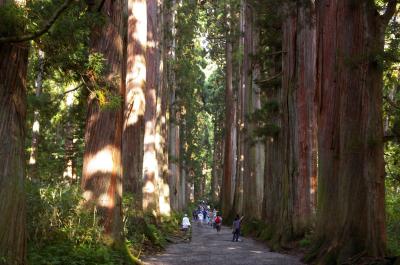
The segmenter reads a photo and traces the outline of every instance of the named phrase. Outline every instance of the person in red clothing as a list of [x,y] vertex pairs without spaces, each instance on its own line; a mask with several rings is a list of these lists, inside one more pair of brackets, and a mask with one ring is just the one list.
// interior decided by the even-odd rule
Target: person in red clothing
[[221,229],[222,221],[222,217],[218,214],[215,220],[215,226],[217,230],[218,233]]

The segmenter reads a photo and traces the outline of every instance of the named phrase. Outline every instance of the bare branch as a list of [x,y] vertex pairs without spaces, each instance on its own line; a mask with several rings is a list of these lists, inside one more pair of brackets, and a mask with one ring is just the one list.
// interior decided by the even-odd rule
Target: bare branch
[[65,0],[65,1],[57,10],[49,20],[44,24],[43,28],[33,33],[27,34],[21,36],[1,37],[0,39],[0,43],[14,43],[23,42],[35,39],[41,36],[49,31],[49,30],[56,21],[60,16],[68,7],[72,2],[74,0]]
[[63,95],[65,95],[72,92],[77,90],[83,86],[84,86],[84,83],[82,83],[80,84],[76,87],[72,89],[68,90],[63,93]]
[[399,0],[389,0],[387,5],[385,13],[381,16],[381,20],[384,26],[388,25],[388,24],[391,19],[395,14],[397,10],[397,5],[399,2]]

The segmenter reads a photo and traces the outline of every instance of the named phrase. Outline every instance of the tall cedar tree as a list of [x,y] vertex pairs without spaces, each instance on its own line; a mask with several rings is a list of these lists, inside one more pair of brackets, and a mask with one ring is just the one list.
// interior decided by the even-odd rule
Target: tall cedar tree
[[[110,109],[102,108],[99,101],[95,95],[90,95],[88,105],[88,110],[85,135],[85,148],[83,166],[82,186],[84,193],[84,197],[88,203],[96,205],[101,217],[101,222],[104,227],[104,232],[117,244],[121,242],[122,238],[122,174],[121,151],[122,119],[122,108],[118,107]],[[106,18],[106,22],[104,26],[97,28],[92,32],[91,47],[91,52],[102,54],[105,60],[104,65],[105,69],[101,76],[94,77],[92,80],[92,85],[106,90],[114,96],[121,97],[124,85],[123,70],[124,65],[123,58],[123,39],[124,21],[123,11],[124,5],[122,0],[106,0],[102,8],[102,13]]]
[[143,119],[145,108],[146,65],[147,27],[147,7],[146,0],[128,0],[128,7],[127,65],[126,86],[124,98],[125,99],[124,108],[123,147],[123,154],[124,190],[134,194],[136,199],[137,207],[142,208],[142,183],[143,155],[144,124]]
[[383,142],[382,106],[383,70],[380,59],[384,51],[384,37],[386,26],[395,12],[397,1],[389,1],[384,15],[379,14],[373,1],[344,1],[322,0],[317,3],[318,61],[317,75],[318,79],[317,92],[319,102],[318,111],[319,185],[318,199],[317,240],[314,251],[310,256],[319,264],[339,264],[356,255],[379,257],[385,256],[386,233],[385,228],[385,202]]
[[[1,214],[0,223],[0,264],[15,265],[22,265],[26,264],[26,207],[24,187],[25,173],[25,155],[24,151],[25,129],[26,107],[26,86],[28,55],[28,45],[24,43],[8,44],[10,43],[1,43],[0,48],[0,154],[1,160],[0,169],[0,210]],[[8,2],[9,1],[0,1],[0,8]]]

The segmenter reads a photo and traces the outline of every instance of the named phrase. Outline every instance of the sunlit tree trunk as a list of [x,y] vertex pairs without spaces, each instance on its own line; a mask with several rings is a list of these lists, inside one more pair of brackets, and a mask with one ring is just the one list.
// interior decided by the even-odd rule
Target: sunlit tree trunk
[[145,126],[144,141],[143,174],[143,209],[146,211],[158,214],[160,205],[159,198],[160,189],[159,185],[160,181],[159,162],[157,158],[157,148],[156,144],[157,140],[156,134],[157,98],[157,74],[159,73],[156,55],[157,37],[157,0],[147,0],[147,38],[146,61],[146,78],[144,122]]
[[[85,138],[85,147],[82,177],[82,186],[84,193],[84,197],[88,205],[94,205],[99,213],[101,225],[103,225],[105,234],[110,237],[114,244],[120,244],[123,238],[122,215],[122,174],[121,151],[122,119],[122,107],[117,107],[114,109],[102,109],[95,95],[90,95],[86,125]],[[94,81],[101,87],[106,87],[114,96],[121,97],[124,84],[124,77],[122,77],[122,69],[124,65],[123,58],[123,38],[124,20],[123,11],[124,6],[122,0],[113,1],[108,0],[104,3],[102,11],[106,18],[106,24],[100,28],[97,28],[92,32],[91,51],[99,53],[103,55],[105,59],[105,71],[103,76]]]
[[169,123],[169,133],[168,137],[169,143],[169,167],[171,195],[171,205],[174,210],[180,210],[182,209],[184,197],[182,191],[182,187],[180,178],[181,172],[180,167],[180,128],[179,124],[180,120],[177,103],[176,86],[176,81],[175,72],[173,68],[174,62],[176,58],[175,54],[176,44],[176,30],[175,26],[176,10],[176,1],[168,1],[165,7],[166,19],[165,18],[166,42],[167,58],[165,61],[167,81],[168,81],[169,95],[169,112],[170,116]]
[[[26,107],[26,85],[28,54],[28,45],[20,43],[18,44],[0,44],[0,152],[1,161],[0,166],[0,211],[1,215],[0,222],[0,264],[15,265],[26,265],[26,207],[24,187],[25,171],[25,155],[24,150]],[[0,1],[0,8],[4,2]]]
[[137,208],[142,208],[142,193],[143,183],[142,179],[143,173],[144,127],[144,123],[143,118],[145,110],[146,60],[147,34],[147,5],[146,0],[128,0],[128,15],[127,58],[126,81],[124,111],[124,122],[122,144],[123,149],[122,151],[124,179],[124,190],[134,194]]
[[[383,136],[382,105],[383,72],[379,55],[383,53],[385,27],[396,9],[396,1],[390,1],[384,16],[379,15],[373,1],[338,1],[324,0],[317,3],[318,31],[318,66],[317,70],[318,82],[318,141],[319,167],[318,212],[315,249],[311,255],[318,264],[340,264],[355,256],[381,257],[385,255],[386,234],[385,223]],[[352,263],[362,262],[353,259]]]
[[155,58],[156,64],[155,72],[157,96],[156,113],[156,133],[155,138],[156,156],[158,164],[159,180],[158,186],[159,188],[159,212],[163,215],[170,215],[171,207],[171,191],[168,164],[168,128],[167,121],[168,99],[168,89],[166,85],[164,75],[165,73],[163,69],[165,66],[164,56],[163,56],[165,47],[164,38],[165,31],[163,27],[164,25],[164,18],[163,14],[165,6],[162,0],[157,0],[155,10],[155,30],[154,30],[156,54]]
[[[34,114],[32,130],[32,135],[31,148],[29,161],[29,165],[28,178],[38,178],[38,171],[37,173],[38,167],[37,163],[38,157],[38,149],[40,133],[40,115],[39,110],[35,109]],[[43,81],[44,69],[44,53],[42,50],[38,50],[38,66],[36,78],[35,83],[35,95],[38,99],[41,96],[42,92]]]

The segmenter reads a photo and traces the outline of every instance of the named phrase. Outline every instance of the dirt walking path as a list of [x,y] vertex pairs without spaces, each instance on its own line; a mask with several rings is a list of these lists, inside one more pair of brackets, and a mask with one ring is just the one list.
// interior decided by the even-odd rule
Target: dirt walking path
[[194,223],[192,237],[192,241],[189,243],[172,244],[168,246],[165,252],[155,256],[144,259],[144,264],[149,265],[240,265],[301,265],[299,258],[277,253],[270,252],[267,247],[249,238],[241,238],[242,242],[232,242],[232,236],[231,229],[224,226],[219,234],[209,226]]

